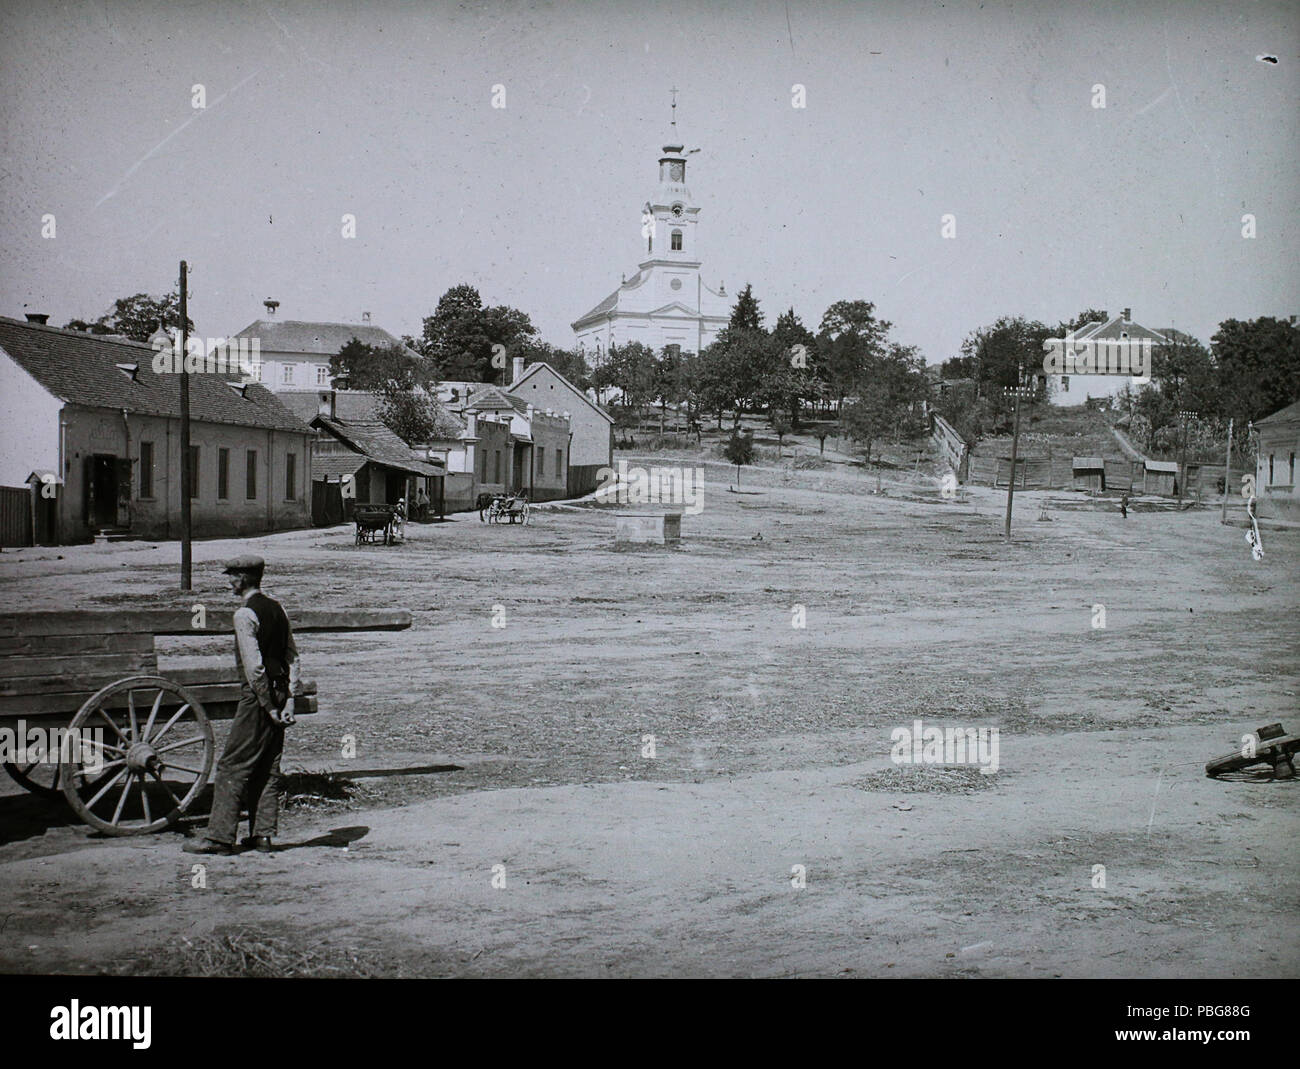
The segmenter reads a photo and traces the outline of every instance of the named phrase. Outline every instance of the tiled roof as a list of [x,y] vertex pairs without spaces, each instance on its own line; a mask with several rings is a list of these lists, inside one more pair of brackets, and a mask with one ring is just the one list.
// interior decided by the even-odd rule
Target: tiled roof
[[315,479],[320,480],[354,474],[370,460],[363,453],[344,453],[338,454],[314,455],[312,461],[312,472]]
[[[180,416],[178,375],[154,373],[152,366],[155,353],[151,346],[125,340],[27,323],[0,316],[0,348],[54,396],[67,403],[176,418]],[[309,433],[307,426],[260,384],[250,384],[240,393],[229,385],[238,375],[190,374],[189,383],[191,419],[198,421]],[[119,368],[120,364],[136,364],[137,371],[134,378]]]
[[1256,421],[1255,425],[1276,424],[1300,420],[1300,400],[1260,420]]
[[502,389],[491,384],[484,384],[482,388],[473,395],[466,409],[480,411],[512,409],[523,415],[527,409],[527,402],[516,396],[506,393]]
[[[335,391],[335,412],[338,417],[345,420],[377,420],[375,395],[364,391]],[[310,422],[321,410],[321,395],[328,395],[330,390],[327,386],[313,390],[277,391],[276,396],[283,404],[306,422]]]
[[401,343],[399,339],[380,327],[369,325],[271,319],[259,319],[237,333],[234,338],[258,338],[261,351],[331,355],[337,354],[354,336],[365,344],[382,348]]
[[325,416],[316,416],[312,425],[324,428],[369,458],[390,466],[425,475],[443,474],[440,469],[436,470],[425,462],[415,458],[410,447],[387,426],[377,420],[332,420]]
[[1104,322],[1098,321],[1087,324],[1077,330],[1072,339],[1076,341],[1091,340],[1121,340],[1121,333],[1126,334],[1130,340],[1149,339],[1155,344],[1164,344],[1167,340],[1164,335],[1131,321],[1125,321],[1121,315],[1117,315]]

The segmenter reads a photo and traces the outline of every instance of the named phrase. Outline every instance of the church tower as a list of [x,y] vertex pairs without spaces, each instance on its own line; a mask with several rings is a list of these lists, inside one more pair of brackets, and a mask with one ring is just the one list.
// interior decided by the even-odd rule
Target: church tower
[[712,341],[729,320],[730,309],[722,286],[715,290],[702,282],[698,242],[699,207],[685,182],[689,154],[677,132],[675,94],[672,124],[658,161],[658,184],[641,209],[641,258],[637,274],[572,325],[577,343],[592,367],[600,365],[610,347],[638,340],[657,352],[667,345],[677,345],[685,352],[698,352]]

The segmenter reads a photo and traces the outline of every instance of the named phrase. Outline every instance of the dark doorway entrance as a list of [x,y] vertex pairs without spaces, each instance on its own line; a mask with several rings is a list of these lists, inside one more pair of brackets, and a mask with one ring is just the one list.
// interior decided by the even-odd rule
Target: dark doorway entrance
[[102,529],[129,526],[130,473],[130,460],[109,455],[98,454],[86,458],[86,510],[87,524],[93,533]]

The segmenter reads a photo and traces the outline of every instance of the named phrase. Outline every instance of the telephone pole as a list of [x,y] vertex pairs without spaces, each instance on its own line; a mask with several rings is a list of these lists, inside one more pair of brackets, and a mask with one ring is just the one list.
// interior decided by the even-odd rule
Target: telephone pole
[[1027,388],[1023,384],[1023,366],[1018,363],[1016,374],[1016,387],[1004,387],[1004,396],[1014,396],[1015,401],[1013,425],[1013,436],[1004,529],[1004,540],[1009,543],[1011,539],[1011,527],[1018,446],[1018,439],[1020,416],[1020,402]]
[[181,327],[180,374],[180,411],[181,489],[181,590],[192,591],[191,501],[192,481],[190,450],[190,423],[189,384],[185,361],[188,351],[187,280],[187,264],[183,259],[180,263],[179,295]]
[[1196,417],[1197,413],[1191,410],[1180,410],[1179,414],[1183,421],[1183,431],[1180,469],[1178,475],[1178,510],[1182,511],[1186,479],[1186,460],[1188,429],[1188,421]]
[[1230,472],[1233,426],[1233,419],[1230,418],[1227,437],[1227,449],[1225,457],[1225,465],[1223,489],[1223,496],[1221,506],[1221,523],[1226,523],[1226,508],[1229,494]]

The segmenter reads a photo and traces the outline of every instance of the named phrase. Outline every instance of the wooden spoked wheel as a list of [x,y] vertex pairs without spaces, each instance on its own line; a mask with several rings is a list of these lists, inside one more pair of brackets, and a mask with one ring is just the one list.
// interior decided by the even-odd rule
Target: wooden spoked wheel
[[57,762],[49,763],[41,761],[25,761],[21,763],[3,762],[3,769],[17,783],[32,794],[48,798],[63,798],[61,787],[61,767]]
[[[215,755],[212,729],[202,705],[181,686],[159,676],[137,676],[115,682],[88,698],[69,725],[83,746],[80,762],[64,761],[60,782],[66,799],[85,822],[110,835],[143,834],[163,829],[179,820],[206,785]],[[102,741],[102,752],[92,739]]]

